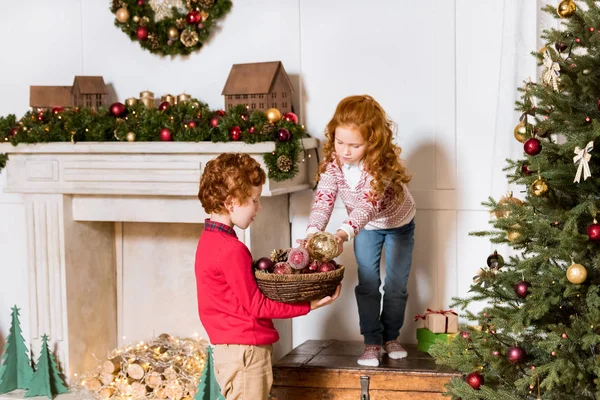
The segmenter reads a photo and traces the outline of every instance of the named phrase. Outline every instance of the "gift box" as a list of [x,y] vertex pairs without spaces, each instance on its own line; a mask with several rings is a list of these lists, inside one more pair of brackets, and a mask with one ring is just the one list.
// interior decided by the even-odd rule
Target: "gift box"
[[424,352],[429,352],[430,347],[436,342],[441,342],[448,343],[454,339],[457,335],[457,333],[435,333],[426,328],[417,328],[417,350]]
[[415,316],[415,321],[422,318],[425,322],[424,327],[435,333],[458,333],[458,316],[453,310],[443,310],[435,311],[431,309],[427,309],[427,312],[423,315],[419,315]]

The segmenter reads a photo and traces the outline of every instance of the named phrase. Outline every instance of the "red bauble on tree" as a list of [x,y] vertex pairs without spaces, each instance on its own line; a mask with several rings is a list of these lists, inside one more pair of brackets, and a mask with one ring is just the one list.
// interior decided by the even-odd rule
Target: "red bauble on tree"
[[470,338],[470,333],[467,331],[461,331],[460,333],[461,337],[468,341],[472,340]]
[[201,22],[201,17],[199,12],[194,10],[188,13],[186,17],[186,21],[191,25],[195,25]]
[[524,149],[525,153],[531,156],[534,156],[538,154],[542,151],[542,148],[541,141],[536,138],[529,138],[524,144]]
[[164,128],[160,130],[159,136],[161,141],[170,141],[172,140],[172,136],[171,132],[168,128]]
[[144,4],[144,0],[138,0],[137,3],[138,5],[143,6]]
[[112,104],[111,105],[109,109],[110,113],[113,117],[119,118],[125,116],[127,110],[126,109],[125,105],[119,102],[116,102]]
[[286,142],[290,140],[291,138],[291,134],[288,129],[284,128],[282,128],[277,131],[277,140],[280,142]]
[[484,378],[479,372],[475,371],[467,375],[465,379],[466,381],[473,389],[478,390],[484,383]]
[[160,104],[158,108],[160,111],[164,111],[168,109],[170,106],[169,102],[165,101]]
[[600,224],[597,223],[597,220],[594,219],[594,223],[587,228],[587,234],[590,241],[599,242],[600,242]]
[[20,129],[18,127],[14,127],[9,131],[8,138],[12,138],[13,137],[18,133],[18,129]]
[[232,140],[237,141],[240,139],[241,133],[241,128],[238,126],[232,126],[234,127],[230,128],[229,133]]
[[216,128],[218,125],[220,121],[220,118],[218,117],[212,117],[210,121],[210,125],[214,128]]
[[255,127],[253,126],[251,127],[250,127],[248,131],[249,131],[250,134],[254,134],[255,132]]
[[64,108],[60,107],[56,107],[52,108],[52,114],[57,115],[63,112],[64,112]]
[[507,358],[511,363],[515,364],[519,364],[523,362],[525,358],[526,354],[524,350],[523,349],[516,346],[514,346],[509,348],[507,354]]
[[226,114],[224,110],[219,109],[219,110],[216,111],[216,114],[220,117],[224,116]]
[[289,112],[284,114],[282,119],[288,122],[293,122],[291,123],[297,124],[298,123],[298,119],[297,115],[291,112]]
[[528,294],[529,294],[528,289],[530,285],[527,281],[519,281],[514,287],[514,291],[517,296],[521,298],[526,298]]
[[188,123],[188,127],[191,129],[195,128],[197,125],[195,121],[191,121]]
[[148,29],[144,26],[139,26],[136,31],[136,35],[137,37],[140,41],[144,41],[148,39]]
[[521,167],[521,171],[523,174],[524,175],[529,176],[533,174],[533,171],[530,169],[528,164],[524,163]]
[[258,259],[255,265],[256,269],[269,272],[272,272],[274,267],[274,263],[273,262],[270,258],[266,257],[261,257],[263,258]]
[[38,111],[37,116],[38,121],[44,121],[45,115],[44,117],[44,112],[42,111]]

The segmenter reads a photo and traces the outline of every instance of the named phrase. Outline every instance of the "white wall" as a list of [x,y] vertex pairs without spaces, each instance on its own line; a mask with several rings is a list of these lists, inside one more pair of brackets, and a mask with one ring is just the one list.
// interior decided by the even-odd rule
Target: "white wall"
[[[380,0],[369,3],[356,0],[237,0],[221,29],[201,51],[185,58],[161,58],[141,49],[114,26],[109,1],[59,0],[51,2],[35,0],[27,2],[5,2],[0,18],[0,38],[5,59],[0,64],[0,115],[15,113],[21,116],[28,108],[29,85],[69,85],[76,74],[102,75],[118,99],[136,96],[142,90],[151,89],[156,95],[190,93],[215,108],[223,106],[221,91],[232,63],[281,60],[296,87],[295,103],[310,134],[323,139],[322,131],[339,100],[349,94],[371,93],[398,124],[399,142],[414,178],[411,187],[418,204],[416,247],[410,289],[411,297],[402,339],[412,342],[414,335],[412,316],[428,307],[446,307],[453,295],[465,295],[473,275],[494,248],[485,240],[467,236],[469,231],[487,228],[488,215],[479,204],[490,195],[498,197],[508,188],[502,170],[505,158],[520,155],[521,147],[511,136],[518,117],[513,109],[517,86],[529,75],[536,77],[535,61],[528,53],[539,47],[537,27],[548,23],[539,13],[541,1],[487,0]],[[28,313],[26,252],[23,203],[19,196],[0,194],[0,343],[10,327],[9,310],[14,303],[21,307],[24,332],[28,338]],[[342,296],[334,305],[294,321],[294,346],[310,338],[360,339],[355,301],[356,268],[350,243],[341,258],[348,269]],[[302,236],[311,199],[310,191],[292,197],[291,221],[294,238]],[[333,230],[344,218],[344,209],[336,209],[330,226]],[[193,253],[188,262],[191,271]]]

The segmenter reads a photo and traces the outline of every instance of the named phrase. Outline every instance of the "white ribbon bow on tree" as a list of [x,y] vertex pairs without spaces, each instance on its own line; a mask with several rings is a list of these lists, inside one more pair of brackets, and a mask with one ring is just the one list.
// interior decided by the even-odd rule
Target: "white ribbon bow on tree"
[[589,166],[589,162],[591,158],[591,154],[589,154],[593,149],[593,141],[591,141],[582,149],[578,146],[575,147],[574,151],[576,155],[573,159],[575,165],[579,164],[576,175],[574,181],[575,183],[579,183],[581,178],[582,172],[583,170],[583,177],[584,181],[591,177],[591,174]]
[[545,69],[542,73],[542,80],[544,84],[548,85],[552,84],[554,90],[558,92],[558,81],[560,74],[560,67],[558,63],[553,61],[547,49],[544,53],[544,58],[543,65]]

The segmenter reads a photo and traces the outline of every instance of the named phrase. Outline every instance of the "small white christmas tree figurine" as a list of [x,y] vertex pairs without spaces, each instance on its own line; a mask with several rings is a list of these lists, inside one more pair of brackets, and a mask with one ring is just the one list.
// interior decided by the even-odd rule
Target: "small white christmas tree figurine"
[[29,388],[24,397],[46,396],[51,399],[53,395],[67,393],[68,390],[59,372],[54,355],[48,350],[48,336],[43,334],[42,341],[42,347],[40,356],[36,365],[36,370],[33,375]]
[[16,305],[12,309],[12,321],[11,326],[5,347],[5,351],[2,359],[3,363],[0,367],[0,393],[6,393],[18,389],[28,389],[33,375],[33,371],[25,343],[20,326],[19,318],[19,310]]

